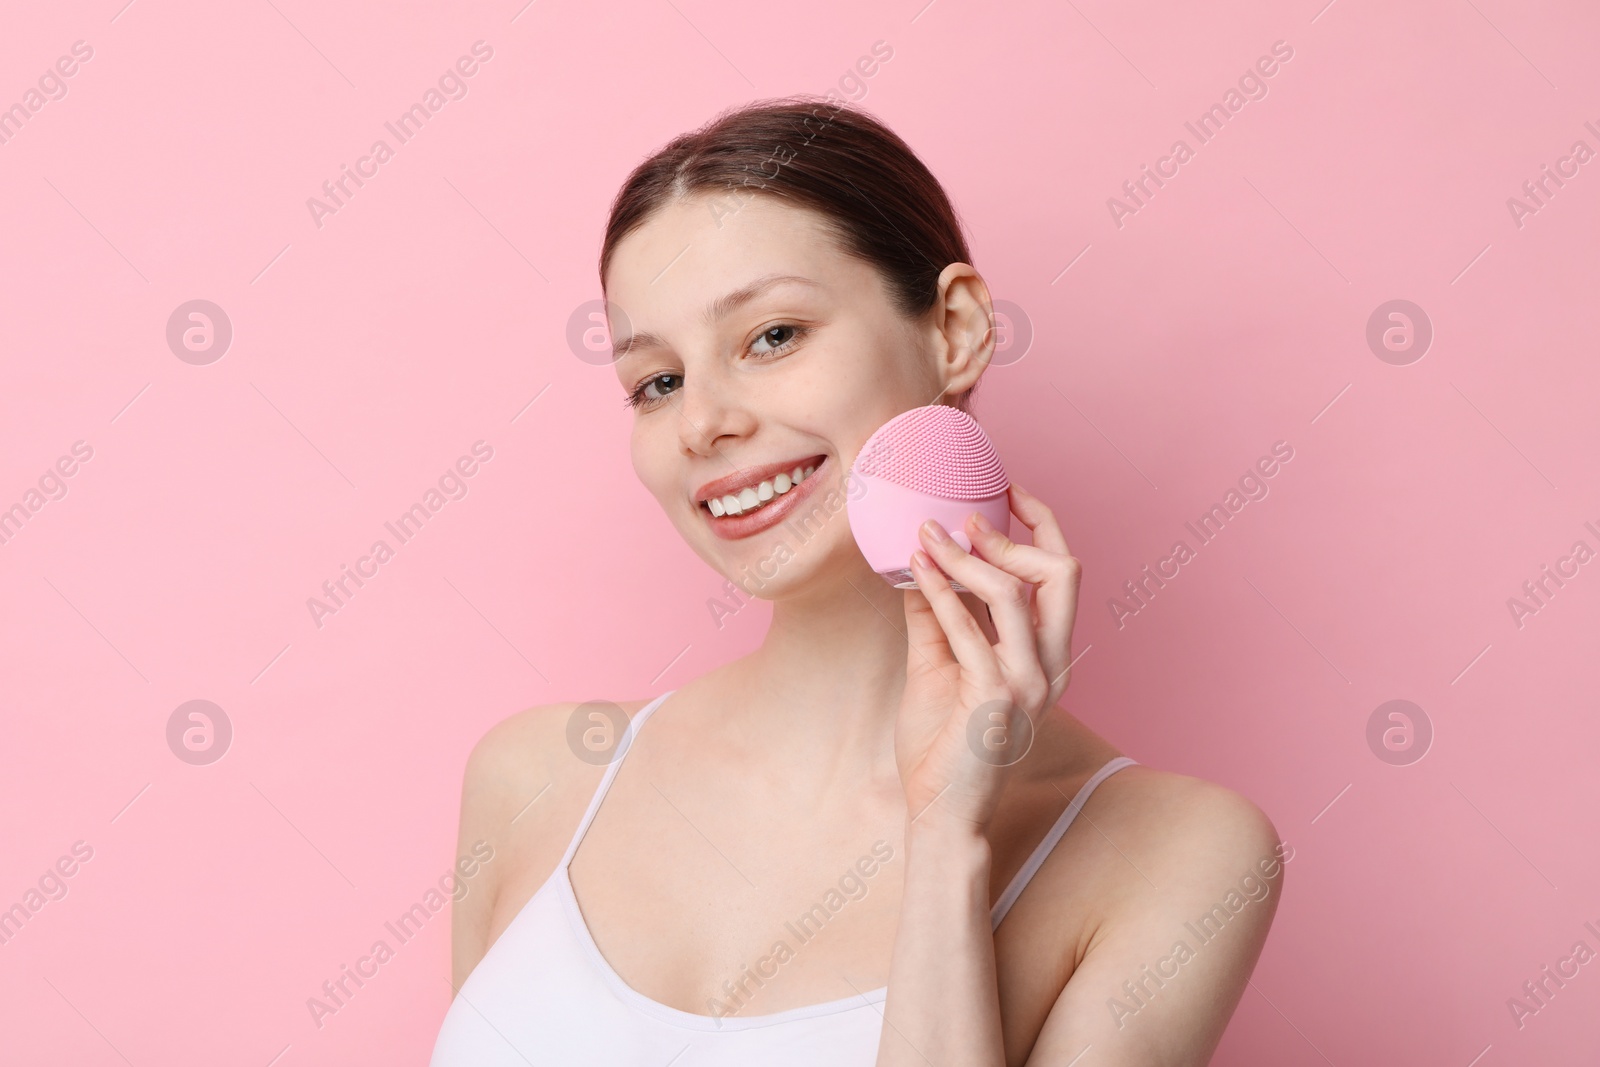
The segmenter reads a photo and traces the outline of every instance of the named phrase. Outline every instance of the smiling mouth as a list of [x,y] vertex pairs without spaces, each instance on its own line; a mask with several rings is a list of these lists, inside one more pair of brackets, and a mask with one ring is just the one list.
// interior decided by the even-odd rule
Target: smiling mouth
[[799,463],[789,471],[780,473],[771,478],[743,487],[737,492],[710,498],[700,504],[715,517],[737,517],[761,510],[784,497],[813,476],[824,459],[818,455]]

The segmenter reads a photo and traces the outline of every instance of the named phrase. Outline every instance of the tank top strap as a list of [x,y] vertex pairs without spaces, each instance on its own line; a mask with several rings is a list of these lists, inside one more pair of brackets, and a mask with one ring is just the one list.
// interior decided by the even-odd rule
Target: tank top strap
[[583,837],[593,820],[627,753],[631,748],[639,730],[647,719],[675,690],[669,690],[656,698],[634,715],[625,728],[613,754],[584,814],[561,859],[557,869],[565,869],[574,855]]
[[1031,879],[1036,874],[1095,790],[1108,776],[1125,767],[1136,764],[1136,760],[1126,756],[1119,756],[1110,760],[1085,782],[1064,811],[1058,818],[994,905],[991,913],[992,927],[997,928]]

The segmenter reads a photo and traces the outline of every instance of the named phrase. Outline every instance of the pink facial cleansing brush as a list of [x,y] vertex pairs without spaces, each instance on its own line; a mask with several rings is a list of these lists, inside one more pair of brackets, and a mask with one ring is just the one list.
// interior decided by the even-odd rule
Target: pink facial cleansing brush
[[[926,519],[934,519],[967,551],[973,546],[963,530],[968,516],[977,510],[1002,532],[1009,531],[1009,480],[989,438],[971,416],[952,406],[937,404],[911,409],[888,421],[873,433],[859,451],[850,474],[856,483],[847,495],[847,518],[856,542],[874,571],[897,588],[918,588],[908,563],[912,553],[922,547],[917,530]],[[952,580],[952,587],[965,592],[965,587]]]

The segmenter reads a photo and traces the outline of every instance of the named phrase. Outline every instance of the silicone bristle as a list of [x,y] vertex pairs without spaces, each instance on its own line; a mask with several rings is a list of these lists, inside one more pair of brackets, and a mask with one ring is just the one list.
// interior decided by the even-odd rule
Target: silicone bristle
[[935,497],[953,500],[985,500],[1007,491],[1009,482],[1001,462],[986,434],[975,420],[957,408],[947,405],[930,405],[905,411],[880,427],[863,446],[854,466],[857,471]]

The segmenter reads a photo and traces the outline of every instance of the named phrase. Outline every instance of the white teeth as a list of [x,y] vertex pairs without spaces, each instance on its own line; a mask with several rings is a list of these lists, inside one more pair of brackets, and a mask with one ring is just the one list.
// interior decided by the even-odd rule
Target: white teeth
[[739,493],[710,498],[705,503],[714,516],[737,515],[753,510],[788,492],[814,473],[817,468],[814,464],[808,467],[797,467],[791,472],[778,474],[772,479],[741,489]]

